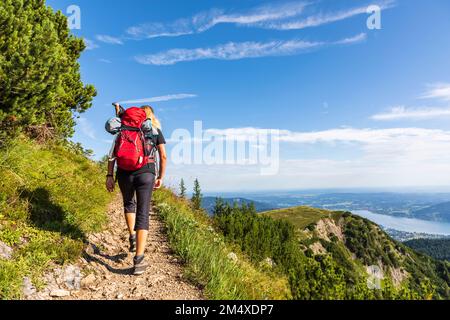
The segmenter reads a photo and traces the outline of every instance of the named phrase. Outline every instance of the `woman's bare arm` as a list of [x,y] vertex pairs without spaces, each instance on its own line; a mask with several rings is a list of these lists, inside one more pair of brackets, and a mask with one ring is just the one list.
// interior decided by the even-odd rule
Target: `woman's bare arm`
[[108,160],[108,168],[107,173],[108,175],[112,175],[114,174],[115,160]]
[[106,182],[106,187],[109,192],[113,192],[115,183],[113,175],[114,174],[115,160],[108,160],[108,168]]
[[159,173],[157,178],[155,182],[155,189],[159,189],[160,188],[162,184],[162,180],[164,179],[166,169],[167,157],[165,146],[164,144],[161,144],[157,146],[158,148],[160,161],[159,164]]
[[167,160],[167,156],[165,146],[164,144],[160,144],[159,146],[158,144],[159,158],[160,156],[159,170],[159,174],[158,178],[161,179],[163,179],[165,175],[166,165]]

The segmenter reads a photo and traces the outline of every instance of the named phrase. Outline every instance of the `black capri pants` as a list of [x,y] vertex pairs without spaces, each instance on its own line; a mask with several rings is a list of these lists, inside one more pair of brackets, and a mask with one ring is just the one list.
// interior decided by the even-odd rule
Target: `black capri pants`
[[136,221],[134,231],[142,230],[149,230],[149,217],[150,205],[155,179],[155,175],[150,172],[137,173],[118,170],[117,173],[117,179],[122,194],[125,213],[136,213]]

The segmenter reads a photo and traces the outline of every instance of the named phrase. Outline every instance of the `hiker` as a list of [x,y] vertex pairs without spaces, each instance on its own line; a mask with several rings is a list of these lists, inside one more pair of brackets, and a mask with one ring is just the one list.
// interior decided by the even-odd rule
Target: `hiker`
[[[148,266],[144,256],[149,227],[149,219],[152,191],[162,186],[166,165],[166,157],[165,142],[160,123],[156,117],[152,106],[144,106],[140,108],[134,107],[124,110],[116,106],[116,117],[109,120],[106,125],[107,131],[116,135],[109,156],[106,189],[113,193],[115,184],[114,175],[114,168],[117,163],[116,177],[123,199],[125,217],[130,235],[130,252],[135,252],[134,263],[134,275],[143,274]],[[159,154],[159,166],[157,159]]]

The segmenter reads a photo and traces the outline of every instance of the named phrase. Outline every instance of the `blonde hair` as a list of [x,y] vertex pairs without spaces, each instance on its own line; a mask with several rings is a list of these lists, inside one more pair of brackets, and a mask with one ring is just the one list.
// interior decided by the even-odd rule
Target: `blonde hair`
[[161,124],[159,120],[157,118],[154,112],[154,110],[151,106],[147,105],[143,106],[140,108],[143,109],[146,113],[148,119],[149,117],[152,121],[152,125],[159,129],[161,129]]

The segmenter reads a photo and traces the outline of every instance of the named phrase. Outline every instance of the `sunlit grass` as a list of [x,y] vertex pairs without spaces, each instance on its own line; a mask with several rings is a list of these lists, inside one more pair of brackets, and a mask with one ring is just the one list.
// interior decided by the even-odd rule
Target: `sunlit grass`
[[25,276],[30,277],[34,285],[38,287],[42,286],[41,276],[46,269],[55,264],[63,264],[77,259],[83,250],[83,241],[87,233],[100,230],[106,221],[106,205],[112,198],[104,189],[104,173],[98,164],[61,146],[55,145],[40,145],[21,136],[12,141],[4,148],[0,150],[0,240],[14,249],[13,258],[9,260],[0,260],[0,299],[15,299],[22,298],[21,287]]
[[[184,260],[186,266],[185,273],[194,282],[202,286],[207,297],[211,299],[290,299],[290,292],[287,281],[283,276],[271,274],[257,269],[239,252],[225,243],[223,236],[214,230],[208,217],[202,212],[192,210],[186,201],[176,198],[170,190],[165,189],[155,193],[155,202],[159,213],[167,225],[170,244],[179,257]],[[230,252],[236,253],[237,257],[236,263],[228,257]]]

